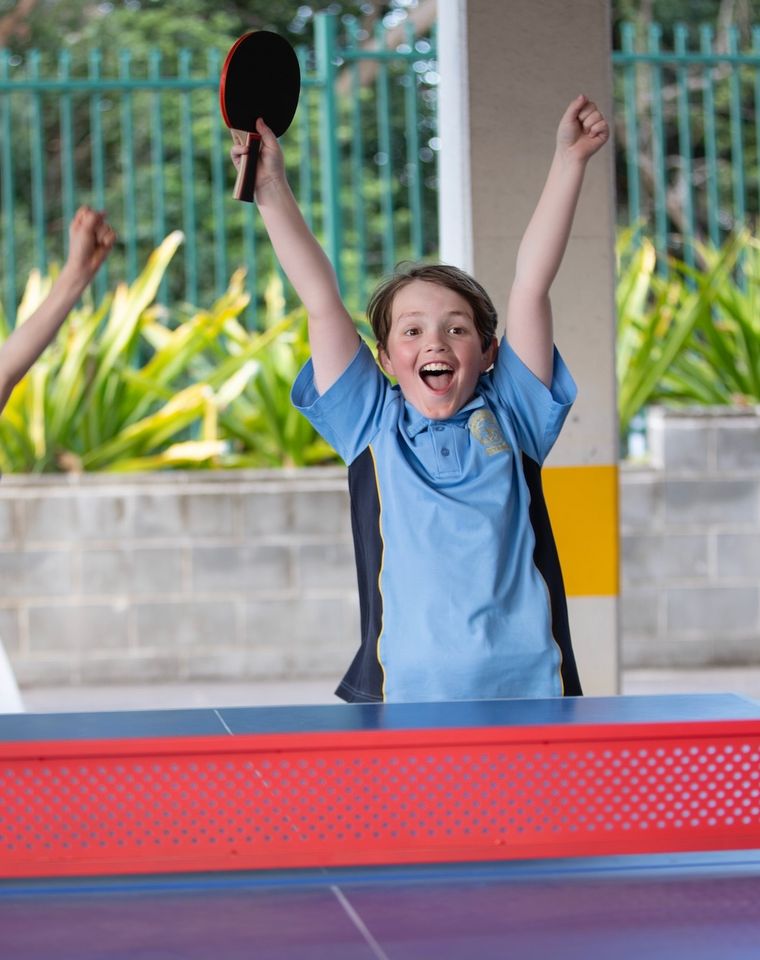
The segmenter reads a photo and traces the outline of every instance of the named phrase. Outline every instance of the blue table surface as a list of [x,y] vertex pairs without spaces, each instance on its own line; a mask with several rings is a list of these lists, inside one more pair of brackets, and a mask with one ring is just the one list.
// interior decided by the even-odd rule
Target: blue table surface
[[126,738],[342,731],[426,729],[559,724],[570,725],[760,719],[760,703],[732,694],[685,694],[679,695],[561,698],[542,700],[463,701],[410,704],[347,704],[282,707],[228,707],[216,709],[154,710],[82,713],[0,715],[0,741],[121,739]]
[[576,960],[610,956],[618,960],[755,960],[760,954],[760,851],[394,868],[95,879],[59,881],[0,881],[0,957],[16,960],[339,960],[543,960],[553,957]]

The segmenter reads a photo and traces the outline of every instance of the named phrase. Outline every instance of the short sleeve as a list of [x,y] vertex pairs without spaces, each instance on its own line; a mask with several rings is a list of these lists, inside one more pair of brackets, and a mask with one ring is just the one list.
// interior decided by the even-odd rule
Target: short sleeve
[[554,347],[552,382],[548,388],[521,360],[506,341],[502,339],[492,377],[492,383],[501,403],[507,407],[516,430],[522,450],[538,463],[542,464],[556,440],[577,394],[577,387],[558,350]]
[[309,421],[326,441],[331,445],[346,463],[350,464],[370,443],[380,428],[383,413],[395,392],[379,368],[368,346],[362,342],[347,368],[330,388],[320,395],[315,387],[312,360],[308,361],[295,380],[291,394],[292,403]]

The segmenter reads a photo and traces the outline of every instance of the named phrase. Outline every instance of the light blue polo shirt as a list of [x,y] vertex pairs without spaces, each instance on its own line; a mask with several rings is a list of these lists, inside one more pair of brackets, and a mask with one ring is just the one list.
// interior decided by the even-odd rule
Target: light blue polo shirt
[[[379,691],[360,689],[367,684],[347,677],[339,694],[347,699],[409,701],[559,696],[563,692],[560,672],[562,656],[553,635],[548,585],[534,562],[535,534],[529,517],[530,493],[525,477],[522,454],[541,465],[557,437],[576,394],[575,383],[556,349],[551,389],[534,376],[503,339],[494,368],[480,377],[474,397],[450,420],[428,420],[410,405],[379,369],[369,348],[363,343],[342,376],[322,395],[317,394],[309,361],[293,386],[293,402],[349,465],[369,452],[373,469],[365,473],[376,486],[378,558],[366,589],[377,589],[375,622],[365,624],[362,645],[377,659]],[[367,566],[362,538],[356,538],[357,567]]]

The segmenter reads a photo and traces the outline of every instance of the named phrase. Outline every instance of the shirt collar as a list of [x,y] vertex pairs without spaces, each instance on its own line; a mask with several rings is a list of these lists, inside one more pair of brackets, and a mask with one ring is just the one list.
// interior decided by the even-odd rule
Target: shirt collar
[[404,400],[404,428],[407,435],[410,439],[429,429],[431,425],[436,424],[455,426],[465,429],[471,413],[475,410],[484,406],[485,402],[481,395],[477,394],[452,417],[445,420],[432,420],[425,417],[408,402]]

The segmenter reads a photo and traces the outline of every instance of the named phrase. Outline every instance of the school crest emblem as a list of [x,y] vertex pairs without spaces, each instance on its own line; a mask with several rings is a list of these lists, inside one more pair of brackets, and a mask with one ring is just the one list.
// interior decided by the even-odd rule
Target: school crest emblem
[[472,436],[482,444],[488,456],[510,451],[510,447],[503,434],[494,414],[489,409],[478,409],[472,413],[467,424]]

